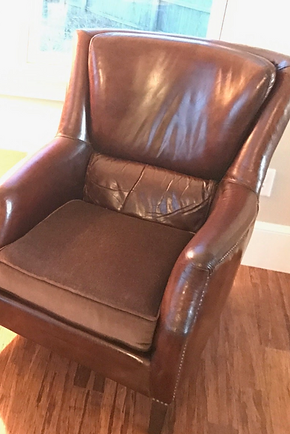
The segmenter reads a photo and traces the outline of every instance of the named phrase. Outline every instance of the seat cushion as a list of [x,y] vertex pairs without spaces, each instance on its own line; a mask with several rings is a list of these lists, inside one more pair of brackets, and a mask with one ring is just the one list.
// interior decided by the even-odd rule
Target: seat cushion
[[166,284],[172,268],[180,252],[190,239],[192,235],[188,232],[129,216],[78,200],[69,202],[57,210],[17,241],[3,248],[0,252],[0,287],[12,294],[71,323],[113,340],[117,340],[138,350],[146,351],[150,348],[159,313],[160,304]]

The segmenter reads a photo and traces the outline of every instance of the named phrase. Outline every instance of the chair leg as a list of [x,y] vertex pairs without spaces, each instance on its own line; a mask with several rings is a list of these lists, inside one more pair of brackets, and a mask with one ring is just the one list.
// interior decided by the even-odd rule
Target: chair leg
[[105,376],[104,378],[101,374],[95,373],[95,377],[94,381],[93,390],[102,393],[104,393],[105,381]]
[[86,388],[91,374],[91,369],[88,368],[82,365],[78,364],[75,375],[74,380],[74,386],[76,386],[82,388]]
[[148,434],[161,434],[163,427],[168,408],[168,405],[162,403],[154,400],[152,400],[150,417],[150,421],[149,425]]

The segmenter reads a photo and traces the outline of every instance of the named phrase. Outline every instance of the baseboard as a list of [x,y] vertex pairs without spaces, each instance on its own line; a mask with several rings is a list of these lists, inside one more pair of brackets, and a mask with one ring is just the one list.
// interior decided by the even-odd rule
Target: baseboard
[[290,273],[290,226],[281,225],[257,221],[250,242],[243,258],[242,263],[244,265]]

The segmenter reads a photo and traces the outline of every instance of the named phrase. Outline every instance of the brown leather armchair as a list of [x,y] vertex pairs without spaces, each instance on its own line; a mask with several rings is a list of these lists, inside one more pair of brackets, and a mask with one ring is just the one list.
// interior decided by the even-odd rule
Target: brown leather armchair
[[54,140],[29,159],[0,186],[0,322],[3,326],[75,360],[108,377],[152,398],[152,406],[149,433],[161,432],[167,407],[172,402],[183,379],[195,372],[197,362],[209,336],[217,322],[253,228],[257,213],[259,192],[271,157],[289,119],[290,83],[290,58],[265,50],[197,39],[123,31],[78,31],[76,53],[58,132]]

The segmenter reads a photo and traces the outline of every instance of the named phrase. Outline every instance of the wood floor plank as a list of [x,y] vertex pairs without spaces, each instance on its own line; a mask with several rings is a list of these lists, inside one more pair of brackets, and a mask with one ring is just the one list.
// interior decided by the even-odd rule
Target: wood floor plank
[[[241,266],[223,314],[202,356],[198,377],[195,381],[189,379],[180,392],[176,404],[176,412],[171,410],[166,419],[163,434],[290,434],[290,275]],[[11,434],[145,434],[148,425],[150,410],[150,400],[106,378],[105,382],[96,374],[70,360],[61,357],[5,329],[0,326],[0,434]]]

